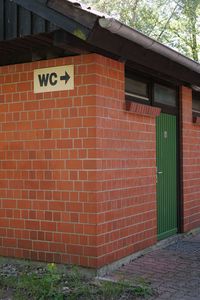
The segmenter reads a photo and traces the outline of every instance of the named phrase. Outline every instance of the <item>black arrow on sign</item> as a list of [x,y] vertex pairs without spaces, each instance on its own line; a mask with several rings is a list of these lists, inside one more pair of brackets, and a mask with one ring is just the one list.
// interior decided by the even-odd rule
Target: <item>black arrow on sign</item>
[[60,75],[60,80],[63,81],[64,79],[66,85],[67,83],[68,82],[70,78],[69,74],[65,71],[65,75],[61,76]]

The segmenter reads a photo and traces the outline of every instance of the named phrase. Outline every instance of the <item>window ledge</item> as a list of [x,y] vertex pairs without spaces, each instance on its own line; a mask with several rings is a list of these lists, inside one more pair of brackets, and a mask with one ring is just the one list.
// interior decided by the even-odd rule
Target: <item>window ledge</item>
[[200,116],[193,116],[193,123],[197,125],[200,125]]
[[155,117],[160,115],[161,111],[161,108],[151,106],[138,103],[130,101],[126,101],[126,110],[130,112],[132,112],[138,114],[151,116]]

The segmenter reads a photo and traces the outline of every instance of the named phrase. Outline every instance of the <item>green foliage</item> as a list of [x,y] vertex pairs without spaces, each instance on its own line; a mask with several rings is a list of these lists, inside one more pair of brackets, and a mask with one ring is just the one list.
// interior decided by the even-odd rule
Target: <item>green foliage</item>
[[2,299],[5,291],[9,291],[13,295],[13,299],[25,300],[30,298],[32,300],[65,300],[63,299],[72,300],[107,300],[127,299],[131,299],[136,296],[145,297],[152,294],[152,290],[148,284],[142,280],[135,282],[126,281],[114,282],[103,280],[99,280],[97,279],[93,280],[85,278],[79,271],[77,267],[72,268],[72,270],[67,272],[62,271],[54,264],[48,264],[46,267],[34,269],[30,263],[30,268],[28,267],[24,272],[20,272],[17,277],[16,275],[0,275],[0,292]]
[[75,36],[83,40],[86,40],[86,36],[84,32],[83,33],[80,29],[76,29],[73,33]]
[[48,264],[44,274],[39,274],[32,272],[29,274],[22,274],[19,276],[4,277],[0,278],[1,280],[1,286],[4,287],[6,286],[15,290],[15,299],[27,299],[27,295],[32,298],[30,299],[46,300],[44,299],[60,300],[64,299],[63,295],[57,287],[61,278],[60,274],[57,271],[55,264]]
[[152,290],[148,284],[142,280],[138,283],[134,285],[134,284],[129,281],[123,280],[125,281],[113,282],[109,281],[105,281],[101,283],[100,292],[102,296],[102,299],[108,299],[112,300],[114,299],[118,299],[122,296],[126,297],[125,298],[125,299],[129,299],[135,296],[141,297],[145,297],[149,296],[153,294]]
[[77,267],[73,267],[71,272],[69,272],[67,279],[67,283],[69,287],[70,287],[69,292],[67,295],[67,299],[72,300],[80,299],[81,297],[84,299],[89,299],[92,293],[92,289],[90,289],[90,287],[85,281],[83,277],[80,272],[79,272]]

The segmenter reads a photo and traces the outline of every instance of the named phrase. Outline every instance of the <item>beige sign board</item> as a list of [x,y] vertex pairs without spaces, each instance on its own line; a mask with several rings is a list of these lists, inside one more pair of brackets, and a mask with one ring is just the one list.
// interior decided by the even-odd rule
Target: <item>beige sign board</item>
[[55,91],[72,90],[74,89],[74,65],[65,65],[67,66],[63,66],[48,68],[38,69],[34,70],[34,93],[42,93]]

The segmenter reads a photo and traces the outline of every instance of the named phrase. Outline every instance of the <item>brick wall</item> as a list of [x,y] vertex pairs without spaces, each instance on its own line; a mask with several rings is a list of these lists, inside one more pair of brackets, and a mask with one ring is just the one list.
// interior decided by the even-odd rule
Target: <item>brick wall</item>
[[[156,217],[156,148],[155,123],[154,108],[149,112],[150,107],[143,105],[139,105],[140,114],[130,111],[125,111],[124,94],[124,70],[123,65],[117,62],[108,61],[102,58],[102,63],[104,67],[101,72],[101,88],[100,95],[97,99],[97,147],[98,163],[97,174],[98,178],[97,187],[98,223],[97,232],[98,246],[99,266],[107,264],[154,244],[157,238]],[[112,73],[109,65],[113,66]]]
[[192,122],[192,90],[183,86],[181,92],[182,96],[182,112],[181,110],[182,118],[182,138],[183,160],[183,211],[184,231],[190,230],[200,226],[200,207],[199,203],[200,199],[200,125]]
[[[0,254],[4,255],[52,261],[74,263],[86,265],[95,265],[94,259],[96,255],[96,200],[94,194],[94,172],[91,167],[95,168],[95,157],[93,158],[96,145],[95,71],[96,63],[96,56],[83,56],[10,66],[1,68],[0,84],[0,170]],[[71,91],[35,94],[33,92],[33,71],[34,69],[67,64],[75,64],[75,89]],[[92,252],[92,256],[88,255],[88,246]]]
[[[155,142],[155,117],[127,112],[124,105],[124,65],[94,54],[2,67],[0,69],[0,231],[0,255],[76,264],[93,267],[99,267],[153,244],[156,240],[156,204],[155,169],[156,165]],[[62,65],[75,64],[75,89],[71,91],[52,92],[37,94],[33,94],[33,69]]]

